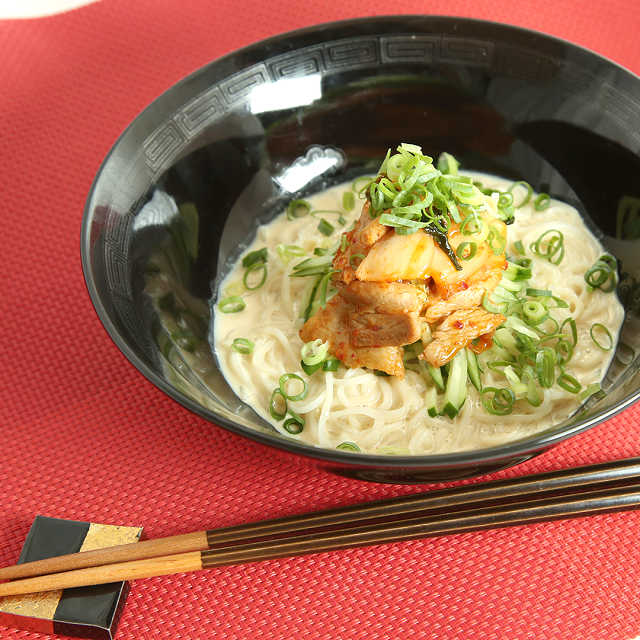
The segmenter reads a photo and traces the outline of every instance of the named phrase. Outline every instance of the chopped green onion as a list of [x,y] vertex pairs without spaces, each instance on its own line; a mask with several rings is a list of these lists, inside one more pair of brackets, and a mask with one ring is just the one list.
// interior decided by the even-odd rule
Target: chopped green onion
[[244,293],[245,289],[243,284],[239,282],[233,282],[225,287],[225,292],[226,296],[238,296]]
[[[305,399],[307,397],[309,389],[307,383],[298,375],[294,373],[284,373],[279,380],[279,390],[281,394],[285,399],[293,402]],[[286,383],[290,380],[296,380],[302,383],[303,387],[302,391],[295,395],[289,395],[286,390]]]
[[525,255],[525,249],[521,240],[516,240],[514,243],[514,247],[519,254],[521,255]]
[[321,218],[317,228],[320,233],[328,237],[335,231],[335,227],[325,219]]
[[[287,413],[287,402],[285,397],[280,388],[276,388],[273,392],[270,401],[270,414],[273,419],[277,421],[280,421],[284,419]],[[278,412],[278,397],[276,396],[280,396],[284,404],[284,408],[283,412]]]
[[438,159],[437,165],[437,169],[443,174],[448,174],[453,175],[457,174],[460,164],[455,157],[450,154],[446,152],[442,152]]
[[497,303],[497,304],[490,299],[490,295],[487,291],[482,298],[482,305],[485,310],[490,313],[501,314],[505,313],[510,305],[506,301]]
[[539,393],[535,385],[535,375],[531,366],[526,365],[522,368],[521,377],[521,381],[527,385],[527,391],[524,396],[526,401],[532,406],[539,407],[542,401]]
[[[507,388],[500,389],[493,387],[485,387],[480,393],[482,403],[489,414],[503,416],[512,413],[516,397],[513,391]],[[486,398],[490,394],[494,395],[490,398]]]
[[369,176],[362,176],[356,179],[351,183],[351,188],[355,193],[359,193],[363,191],[363,189],[368,188],[369,184],[376,178]]
[[479,234],[487,226],[484,222],[480,216],[473,212],[464,218],[464,219],[460,225],[460,229],[459,230],[461,234],[466,236]]
[[[321,214],[328,214],[336,216],[337,223],[343,226],[346,224],[346,220],[343,216],[341,212],[336,210],[315,210],[311,212],[311,216],[317,218]],[[321,220],[325,218],[320,217]]]
[[504,250],[506,246],[506,240],[500,233],[497,228],[492,225],[489,228],[489,233],[487,239],[487,243],[490,248],[495,255],[500,255]]
[[553,385],[554,379],[554,369],[556,362],[556,352],[548,347],[543,347],[536,355],[536,371],[539,384],[543,387],[549,388]]
[[536,297],[551,297],[553,293],[549,290],[538,289],[532,288],[527,288],[525,292],[527,296]]
[[[352,268],[352,269],[356,270],[359,265],[365,258],[366,257],[362,254],[360,253],[356,253],[351,255],[349,259],[349,263]],[[352,263],[354,259],[359,259],[360,261],[357,266]]]
[[522,201],[518,204],[513,204],[514,208],[517,209],[521,208],[529,202],[533,194],[533,189],[530,184],[524,181],[520,181],[513,183],[507,190],[510,194],[517,186],[522,186],[526,188],[527,192]]
[[311,210],[311,204],[304,200],[300,199],[296,199],[291,201],[288,205],[286,209],[286,214],[288,219],[291,220],[302,217],[306,216]]
[[574,347],[572,343],[567,340],[561,339],[556,342],[555,348],[558,365],[562,370],[566,363],[570,361],[573,355]]
[[288,412],[291,417],[286,420],[283,424],[283,428],[289,433],[293,435],[299,435],[304,430],[305,420],[289,408]]
[[268,260],[268,252],[266,247],[262,248],[262,249],[250,252],[243,259],[241,264],[245,267],[249,267],[255,264],[264,263]]
[[223,299],[218,302],[218,307],[221,312],[226,313],[234,313],[242,311],[246,306],[246,304],[242,298],[238,296],[230,296]]
[[313,365],[321,363],[326,359],[329,347],[329,342],[323,342],[321,338],[308,342],[301,348],[301,352],[302,362],[308,365]]
[[235,338],[231,346],[232,350],[238,353],[247,355],[252,353],[256,343],[244,338]]
[[610,293],[615,290],[617,283],[617,262],[615,258],[607,254],[603,256],[592,266],[588,269],[584,276],[590,292],[599,287],[604,293]]
[[477,252],[477,243],[473,242],[463,242],[456,248],[456,255],[459,259],[467,261],[472,259],[476,256]]
[[[608,351],[612,349],[614,343],[613,338],[609,330],[603,324],[599,323],[595,323],[590,330],[590,335],[593,341],[600,349],[604,351]],[[598,340],[594,334],[594,330],[598,329],[605,333],[608,339],[608,346],[603,346]]]
[[327,300],[327,294],[329,283],[333,274],[337,271],[330,271],[322,277],[319,285],[320,295],[320,299],[319,301],[320,305],[323,309],[326,308]]
[[577,394],[582,390],[582,386],[574,377],[564,373],[562,373],[557,379],[557,383],[560,387],[569,392],[573,394]]
[[599,383],[592,383],[584,390],[580,393],[578,397],[580,401],[583,401],[602,390]]
[[334,372],[338,370],[341,361],[337,358],[333,357],[328,357],[322,365],[322,370],[326,372]]
[[[561,231],[554,229],[549,229],[543,233],[534,243],[530,245],[531,250],[538,256],[547,259],[550,263],[558,265],[562,260],[565,254],[564,241],[564,236]],[[549,235],[550,239],[544,239]]]
[[574,348],[577,344],[578,339],[577,326],[575,320],[572,318],[567,318],[560,327],[560,331],[563,332],[565,324],[569,324],[572,333],[571,334],[573,341]]
[[527,265],[523,265],[518,262],[508,262],[507,268],[504,272],[503,276],[514,281],[519,281],[526,280],[530,278],[532,274],[529,259]]
[[548,309],[541,303],[537,301],[527,301],[523,303],[523,312],[527,323],[534,326],[546,321],[549,317]]
[[404,228],[414,230],[426,227],[428,223],[418,221],[405,217],[401,217],[389,214],[382,214],[379,219],[379,222],[384,225],[397,228]]
[[301,361],[301,367],[304,373],[309,376],[313,375],[317,371],[323,368],[323,361],[313,365],[308,365]]
[[336,447],[337,450],[349,451],[354,452],[361,452],[361,451],[360,447],[356,444],[352,442],[345,442],[338,444]]
[[354,208],[355,204],[355,196],[352,190],[343,192],[342,201],[343,206],[346,211],[350,211]]
[[513,194],[508,191],[500,194],[498,200],[498,207],[509,207],[513,205],[514,199]]
[[[247,290],[254,290],[259,288],[265,283],[267,276],[267,267],[266,263],[262,262],[256,262],[248,266],[243,276],[243,284]],[[262,275],[258,283],[250,286],[248,279],[251,274],[257,271],[262,271]]]
[[534,201],[534,207],[536,211],[542,211],[547,209],[550,205],[551,200],[549,195],[545,193],[540,193]]
[[288,264],[293,257],[301,257],[306,255],[306,252],[303,248],[296,245],[290,245],[278,244],[276,247],[277,252],[280,259],[283,264]]

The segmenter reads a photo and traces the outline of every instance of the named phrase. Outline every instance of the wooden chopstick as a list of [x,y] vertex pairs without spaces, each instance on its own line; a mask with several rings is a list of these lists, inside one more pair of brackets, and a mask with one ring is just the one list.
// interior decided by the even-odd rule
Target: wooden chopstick
[[157,539],[16,565],[0,569],[0,580],[23,578],[53,573],[202,551],[233,545],[309,532],[348,527],[405,518],[415,518],[472,508],[476,509],[561,495],[640,483],[640,458],[631,458],[618,461],[501,480],[460,486],[316,512]]
[[306,534],[214,549],[82,569],[24,579],[0,585],[0,596],[13,595],[175,574],[225,566],[376,545],[393,543],[425,538],[580,517],[636,508],[640,508],[640,484],[634,483],[629,486],[617,487],[463,510],[451,513],[407,518],[398,521],[377,523],[355,526],[345,529]]

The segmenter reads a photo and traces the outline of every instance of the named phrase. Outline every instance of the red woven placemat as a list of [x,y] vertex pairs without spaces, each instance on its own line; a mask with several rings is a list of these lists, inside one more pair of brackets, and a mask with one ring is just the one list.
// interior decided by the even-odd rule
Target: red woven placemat
[[[286,465],[264,450],[212,426],[172,402],[135,371],[110,340],[95,315],[84,286],[79,257],[79,228],[85,197],[100,162],[120,132],[143,107],[181,77],[222,54],[276,33],[329,20],[392,13],[432,13],[481,17],[536,29],[586,45],[636,72],[640,72],[640,4],[626,0],[603,1],[586,7],[580,0],[499,0],[480,2],[406,0],[401,7],[378,0],[349,2],[274,0],[269,1],[105,0],[78,10],[44,19],[0,22],[0,235],[2,258],[0,285],[0,374],[2,378],[0,444],[0,565],[14,563],[35,514],[88,521],[143,526],[151,538],[406,493],[417,489],[366,484]],[[154,638],[276,638],[343,639],[386,638],[626,639],[640,636],[640,570],[636,561],[640,514],[628,513],[305,557],[135,582],[117,635],[121,640]],[[512,475],[640,455],[640,408],[633,408],[618,417],[501,476]],[[45,637],[1,628],[0,638]]]

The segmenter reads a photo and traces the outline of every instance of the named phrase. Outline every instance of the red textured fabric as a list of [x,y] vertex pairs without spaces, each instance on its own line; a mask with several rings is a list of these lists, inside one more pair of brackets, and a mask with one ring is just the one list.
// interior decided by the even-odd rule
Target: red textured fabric
[[[32,20],[0,21],[0,301],[0,379],[0,565],[14,563],[35,514],[112,524],[143,525],[151,538],[408,493],[419,488],[372,485],[285,465],[264,450],[212,426],[170,401],[125,360],[99,323],[84,286],[79,257],[79,231],[85,196],[103,157],[128,122],[157,95],[185,75],[220,55],[275,33],[331,20],[392,13],[430,13],[478,17],[530,27],[582,44],[640,73],[640,3],[623,0],[547,0],[425,1],[405,0],[401,5],[375,0],[345,2],[284,0],[209,0],[105,0],[61,15]],[[288,639],[467,639],[624,640],[640,636],[639,512],[318,555],[134,582],[118,634],[120,640],[169,638]],[[640,455],[640,406],[496,478]],[[41,638],[46,636],[0,628],[0,638]]]

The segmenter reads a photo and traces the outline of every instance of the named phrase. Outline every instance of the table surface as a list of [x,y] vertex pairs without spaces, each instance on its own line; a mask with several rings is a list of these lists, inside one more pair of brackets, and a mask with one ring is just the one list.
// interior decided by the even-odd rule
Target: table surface
[[[79,255],[80,224],[85,199],[100,162],[124,127],[154,98],[185,75],[225,53],[280,32],[332,20],[393,13],[428,13],[486,18],[542,31],[580,44],[640,73],[640,3],[623,0],[585,2],[566,0],[406,1],[399,6],[380,1],[220,0],[100,0],[69,11],[37,18],[0,20],[0,235],[3,256],[0,283],[3,312],[0,316],[2,393],[0,397],[0,566],[15,562],[34,515],[144,527],[149,537],[165,536],[414,492],[425,488],[367,484],[285,464],[267,451],[205,422],[164,396],[126,361],[101,326],[85,289]],[[133,585],[116,638],[281,638],[338,639],[382,638],[611,639],[619,640],[640,637],[640,566],[637,560],[640,513],[632,512],[282,560],[137,581]],[[492,477],[513,476],[640,455],[640,408],[635,407],[532,461]],[[39,634],[0,628],[0,638],[45,638]]]

